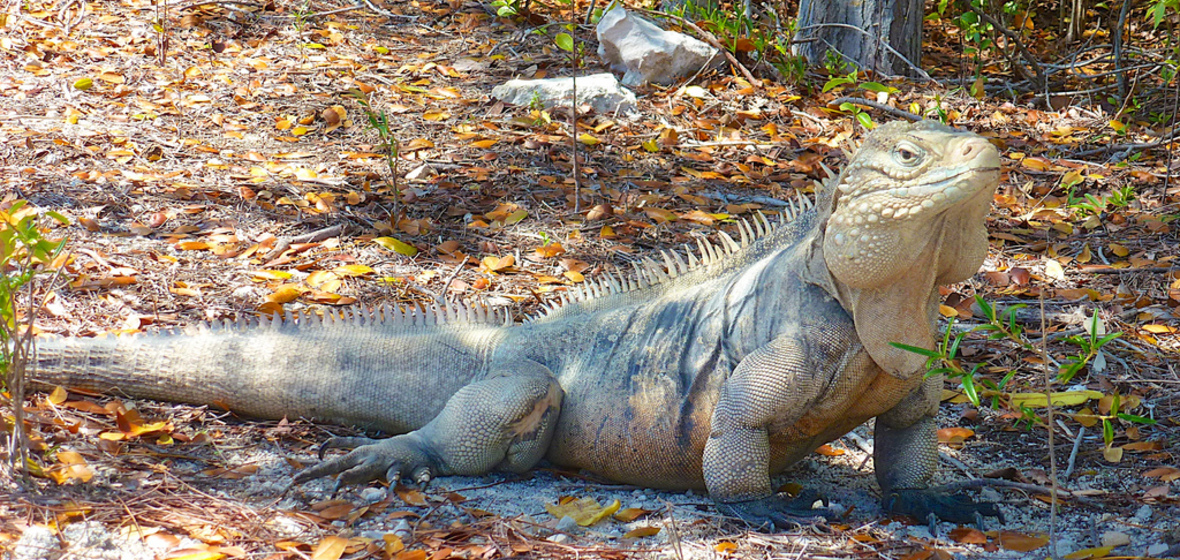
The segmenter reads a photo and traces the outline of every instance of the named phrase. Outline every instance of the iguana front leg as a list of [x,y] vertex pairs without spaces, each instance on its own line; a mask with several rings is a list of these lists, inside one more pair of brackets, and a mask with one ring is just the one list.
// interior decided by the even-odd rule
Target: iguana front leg
[[853,342],[851,329],[811,327],[807,335],[789,334],[777,337],[742,360],[723,386],[712,417],[711,430],[703,455],[703,473],[708,491],[722,511],[760,525],[771,523],[782,526],[825,514],[811,509],[810,503],[796,505],[773,497],[769,472],[771,455],[768,430],[773,426],[792,426],[821,397],[846,362],[846,351]]
[[367,482],[383,475],[393,484],[404,475],[418,482],[445,475],[478,475],[497,470],[523,472],[533,467],[545,454],[558,418],[563,392],[549,370],[536,362],[523,360],[498,366],[490,377],[466,386],[453,395],[435,418],[418,430],[384,439],[354,438],[335,438],[325,443],[325,448],[357,447],[348,454],[325,461],[296,474],[292,483],[298,484],[320,477],[338,474],[337,486]]
[[977,503],[965,494],[951,494],[928,488],[938,461],[936,426],[934,420],[942,385],[942,376],[927,378],[919,390],[893,408],[876,419],[874,438],[874,460],[876,477],[882,490],[882,508],[890,513],[907,515],[923,521],[933,517],[956,523],[970,523],[979,521],[982,516],[1002,517],[993,503]]

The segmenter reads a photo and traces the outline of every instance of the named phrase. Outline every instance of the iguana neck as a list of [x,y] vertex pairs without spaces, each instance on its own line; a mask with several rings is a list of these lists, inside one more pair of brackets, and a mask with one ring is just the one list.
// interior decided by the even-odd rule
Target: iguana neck
[[861,342],[875,362],[885,371],[902,379],[924,373],[925,357],[890,346],[891,342],[929,349],[934,349],[934,330],[938,300],[937,268],[926,265],[942,243],[941,238],[931,243],[912,259],[914,264],[912,276],[905,281],[882,288],[855,288],[839,282],[828,269],[823,258],[823,228],[817,228],[807,242],[808,246],[804,279],[820,287],[837,300],[853,319]]

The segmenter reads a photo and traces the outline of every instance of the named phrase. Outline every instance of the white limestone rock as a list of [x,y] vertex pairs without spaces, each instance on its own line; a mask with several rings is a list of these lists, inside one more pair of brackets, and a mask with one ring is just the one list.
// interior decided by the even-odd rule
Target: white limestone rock
[[[493,88],[491,95],[496,99],[519,106],[530,106],[535,101],[545,108],[560,106],[568,107],[572,105],[573,93],[573,79],[568,77],[531,80],[515,79]],[[613,74],[603,73],[577,78],[577,100],[579,105],[588,104],[599,114],[612,114],[616,113],[629,114],[637,110],[636,97],[630,90],[621,86]]]
[[720,66],[726,60],[719,50],[704,42],[684,34],[665,30],[648,21],[630,13],[619,5],[601,17],[596,29],[599,44],[598,55],[616,71],[624,73],[622,81],[624,85],[635,86],[650,83],[665,85],[671,84],[682,78],[690,77],[703,68],[706,64]]

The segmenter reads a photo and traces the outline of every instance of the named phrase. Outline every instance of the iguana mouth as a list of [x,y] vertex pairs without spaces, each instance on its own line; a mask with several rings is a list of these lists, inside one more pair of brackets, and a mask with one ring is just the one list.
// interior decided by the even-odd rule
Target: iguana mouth
[[974,176],[984,176],[989,173],[998,173],[1001,167],[972,168],[947,175],[939,178],[940,172],[933,170],[929,173],[934,176],[920,185],[905,187],[896,187],[881,191],[866,193],[862,196],[871,196],[875,194],[882,194],[901,199],[924,198],[937,198],[940,193],[948,200],[958,200],[962,194],[971,194],[963,191],[976,191],[989,186],[986,181],[973,181]]

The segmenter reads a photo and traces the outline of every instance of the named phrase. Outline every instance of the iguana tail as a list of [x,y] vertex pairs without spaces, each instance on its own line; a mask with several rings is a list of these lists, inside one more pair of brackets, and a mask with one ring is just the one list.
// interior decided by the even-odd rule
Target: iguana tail
[[255,320],[232,324],[206,325],[181,331],[88,339],[47,337],[38,338],[36,364],[31,377],[40,387],[61,386],[143,398],[217,406],[259,418],[301,417],[336,423],[362,426],[400,433],[423,426],[440,411],[450,396],[486,371],[487,358],[504,329],[489,325],[500,319],[463,310],[415,311],[408,314],[388,308],[377,312]]

